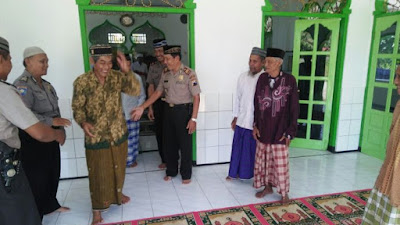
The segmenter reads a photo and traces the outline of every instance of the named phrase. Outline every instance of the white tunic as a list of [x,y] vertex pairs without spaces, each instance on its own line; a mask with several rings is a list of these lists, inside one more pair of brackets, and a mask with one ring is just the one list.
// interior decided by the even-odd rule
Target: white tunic
[[259,77],[265,70],[261,70],[260,72],[253,76],[250,71],[241,74],[238,79],[237,86],[237,90],[234,103],[233,110],[233,117],[237,117],[236,125],[242,128],[253,130],[254,110],[254,98],[256,85]]

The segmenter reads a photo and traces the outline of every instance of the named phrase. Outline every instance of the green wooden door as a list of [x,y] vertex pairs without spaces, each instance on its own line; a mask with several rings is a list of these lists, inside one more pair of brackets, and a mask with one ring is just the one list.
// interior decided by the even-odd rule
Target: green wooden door
[[371,52],[371,58],[369,71],[369,75],[367,83],[366,100],[364,108],[363,126],[361,140],[361,151],[372,156],[383,159],[385,155],[386,144],[388,139],[390,126],[392,118],[392,114],[398,98],[396,87],[393,83],[396,67],[400,62],[400,48],[399,44],[400,28],[400,15],[382,17],[376,19]]
[[300,113],[298,121],[298,131],[292,145],[294,147],[309,148],[321,150],[326,150],[328,145],[332,106],[337,53],[340,23],[340,19],[301,19],[296,21],[295,26],[295,36],[293,54],[293,74],[296,78],[298,83],[300,104]]

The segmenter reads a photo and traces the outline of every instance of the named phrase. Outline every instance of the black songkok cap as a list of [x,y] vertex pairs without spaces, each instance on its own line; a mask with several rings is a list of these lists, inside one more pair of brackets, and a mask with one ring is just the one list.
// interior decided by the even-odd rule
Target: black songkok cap
[[156,39],[154,40],[153,41],[153,47],[156,48],[167,46],[167,43],[165,39]]
[[275,57],[283,59],[285,54],[285,51],[284,51],[280,49],[274,48],[268,48],[267,51],[267,56],[265,57]]
[[164,54],[177,54],[181,53],[181,46],[176,45],[172,45],[170,46],[166,46],[164,49]]
[[7,40],[1,37],[0,38],[0,49],[4,50],[8,52],[9,52],[9,44]]
[[110,45],[104,45],[98,44],[90,47],[90,54],[93,56],[111,56],[112,54],[112,49]]

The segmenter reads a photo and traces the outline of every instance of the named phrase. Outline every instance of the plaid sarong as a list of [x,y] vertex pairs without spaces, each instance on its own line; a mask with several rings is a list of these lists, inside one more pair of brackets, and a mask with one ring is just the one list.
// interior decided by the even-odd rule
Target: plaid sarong
[[140,127],[140,123],[139,121],[127,120],[128,138],[128,150],[127,163],[126,163],[128,167],[134,163],[138,154],[139,150],[139,137]]
[[400,209],[395,207],[390,204],[389,198],[381,193],[375,188],[372,190],[366,206],[363,218],[362,225],[396,225],[400,224]]
[[279,144],[275,145],[266,145],[258,141],[257,140],[256,154],[254,172],[254,181],[253,185],[255,188],[259,188],[263,186],[270,185],[277,188],[277,192],[283,196],[287,196],[289,189],[289,171],[288,148],[286,145]]

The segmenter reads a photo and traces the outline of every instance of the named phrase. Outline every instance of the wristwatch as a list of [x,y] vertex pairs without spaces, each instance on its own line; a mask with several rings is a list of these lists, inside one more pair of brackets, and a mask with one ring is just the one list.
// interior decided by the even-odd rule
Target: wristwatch
[[192,121],[197,122],[197,118],[191,118]]

